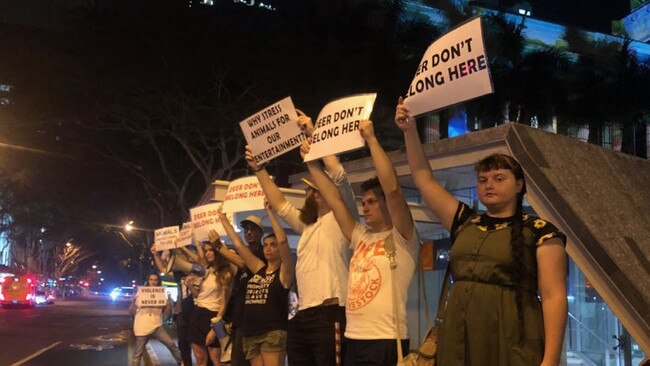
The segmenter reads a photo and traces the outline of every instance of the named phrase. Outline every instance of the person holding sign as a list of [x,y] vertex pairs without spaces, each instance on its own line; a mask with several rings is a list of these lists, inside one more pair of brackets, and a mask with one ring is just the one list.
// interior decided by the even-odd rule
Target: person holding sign
[[219,242],[214,244],[213,243],[199,244],[197,248],[201,261],[207,268],[206,273],[199,286],[188,284],[188,286],[193,293],[195,301],[195,306],[191,314],[187,337],[191,345],[198,366],[207,366],[208,354],[214,366],[220,365],[221,350],[218,342],[208,342],[208,334],[211,328],[211,319],[217,317],[222,318],[226,311],[235,269],[221,256],[216,254],[222,244]]
[[[171,301],[168,297],[164,306],[137,306],[139,294],[134,297],[129,309],[129,313],[134,316],[134,320],[133,329],[136,340],[134,353],[131,366],[139,366],[147,343],[150,338],[154,338],[158,340],[169,349],[178,364],[182,364],[181,354],[179,349],[166,331],[163,326],[163,316],[171,313]],[[156,287],[161,286],[160,275],[155,272],[151,272],[148,276],[145,286],[150,287]]]
[[[229,249],[225,246],[220,246],[217,253],[225,258],[237,267],[231,296],[226,316],[226,320],[230,320],[232,329],[232,347],[231,366],[247,366],[251,364],[245,357],[243,342],[245,298],[248,281],[253,275],[247,267],[243,258],[234,251]],[[264,229],[261,218],[253,215],[250,215],[240,222],[249,251],[255,255],[260,261],[266,261],[263,252],[262,238],[264,233]],[[221,210],[223,206],[219,206],[217,210],[217,216],[232,228],[232,226],[226,216]],[[218,234],[215,230],[211,230],[208,235],[211,241],[217,240]],[[225,225],[222,224],[225,230]]]
[[[187,332],[192,311],[194,307],[194,299],[188,287],[185,283],[188,274],[181,271],[173,271],[172,274],[177,284],[178,294],[178,301],[174,304],[173,311],[173,318],[176,326],[178,341],[178,346],[180,350],[184,365],[192,365],[192,353],[191,346],[187,338]],[[183,258],[194,264],[194,269],[199,261],[198,254],[194,251],[189,250],[187,246],[183,246],[173,250],[171,255]],[[159,273],[164,273],[168,271],[168,261],[162,258],[159,251],[156,249],[155,244],[150,249],[153,260]]]
[[[298,292],[298,313],[289,321],[287,329],[287,353],[289,364],[293,366],[319,366],[340,364],[341,353],[345,351],[342,335],[346,325],[344,306],[347,298],[347,270],[350,256],[349,243],[342,233],[327,203],[322,197],[317,186],[306,180],[307,186],[305,202],[302,209],[298,209],[291,205],[271,178],[265,168],[256,163],[248,146],[245,159],[257,177],[272,208],[295,232],[301,234],[297,248],[296,281]],[[356,205],[351,187],[347,180],[346,173],[336,156],[331,155],[322,158],[327,170],[345,199],[346,204],[352,212],[356,212]],[[311,119],[299,111],[299,124],[308,136],[313,129]]]
[[[291,253],[285,232],[267,201],[265,207],[274,232],[263,238],[263,251],[266,262],[260,259],[245,245],[228,220],[225,214],[220,211],[220,219],[235,248],[243,259],[248,269],[254,275],[248,280],[245,296],[243,336],[243,343],[246,359],[250,360],[251,366],[276,366],[283,365],[286,354],[287,302],[289,289],[293,282],[294,276],[294,267]],[[216,232],[211,232],[211,238],[216,238]]]
[[522,212],[522,203],[526,188],[523,169],[514,158],[503,154],[490,155],[476,164],[478,198],[488,211],[480,215],[446,191],[435,179],[419,138],[415,122],[400,97],[394,121],[404,134],[408,160],[413,179],[428,207],[452,235],[453,244],[450,255],[450,267],[454,280],[454,285],[448,297],[446,310],[438,339],[437,364],[446,366],[465,365],[509,366],[528,365],[559,365],[567,314],[565,236],[553,224]]
[[[363,198],[362,203],[365,226],[359,222],[345,204],[338,190],[316,161],[307,162],[307,166],[323,197],[331,209],[342,231],[354,250],[350,264],[346,309],[347,325],[346,333],[347,345],[344,366],[367,365],[395,365],[401,352],[409,349],[408,330],[406,315],[407,290],[414,272],[419,248],[415,225],[392,163],[375,136],[372,121],[365,120],[360,122],[359,130],[368,145],[376,170],[377,176],[362,183]],[[309,151],[309,140],[301,148],[301,155],[305,156]]]

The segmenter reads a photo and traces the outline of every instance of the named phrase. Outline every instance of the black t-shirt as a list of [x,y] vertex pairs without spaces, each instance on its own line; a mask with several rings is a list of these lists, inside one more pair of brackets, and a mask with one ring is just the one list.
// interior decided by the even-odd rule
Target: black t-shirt
[[287,326],[288,312],[288,289],[284,288],[280,280],[280,267],[271,273],[266,273],[267,267],[265,266],[249,279],[246,290],[244,311],[246,320],[244,326],[244,336],[251,336],[260,335],[273,330],[286,330]]
[[[252,273],[246,267],[238,269],[234,281],[227,311],[224,319],[232,321],[233,327],[243,326],[245,296],[248,280],[252,277]],[[249,249],[260,259],[265,263],[267,262],[264,256],[262,246],[259,244],[255,245],[249,245]]]

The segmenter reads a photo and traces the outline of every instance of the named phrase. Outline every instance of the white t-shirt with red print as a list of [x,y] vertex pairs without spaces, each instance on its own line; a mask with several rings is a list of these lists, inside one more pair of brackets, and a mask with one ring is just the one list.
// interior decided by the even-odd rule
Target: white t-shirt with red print
[[406,311],[407,292],[416,267],[418,251],[418,241],[415,228],[411,240],[405,239],[396,228],[382,232],[376,233],[367,226],[357,223],[352,233],[351,240],[354,252],[350,264],[346,310],[347,323],[345,335],[347,338],[364,340],[375,339],[397,339],[394,316],[390,267],[384,246],[385,239],[392,233],[396,248],[396,258],[397,266],[395,272],[398,295],[398,312],[400,328],[400,334],[403,340],[408,337],[408,329]]

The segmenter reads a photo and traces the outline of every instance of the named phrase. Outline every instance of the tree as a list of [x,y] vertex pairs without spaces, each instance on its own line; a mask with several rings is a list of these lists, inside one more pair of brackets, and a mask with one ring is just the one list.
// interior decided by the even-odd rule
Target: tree
[[60,247],[55,250],[56,258],[53,275],[58,279],[66,277],[74,272],[78,267],[81,262],[93,256],[95,254],[78,245],[68,242],[64,246]]
[[639,154],[635,136],[637,128],[645,128],[643,122],[650,110],[650,101],[647,86],[650,81],[648,74],[648,66],[640,63],[630,47],[631,40],[592,39],[579,30],[568,28],[564,36],[569,49],[577,55],[568,84],[571,106],[567,109],[566,118],[571,124],[589,124],[589,141],[596,144],[602,144],[602,131],[604,126],[613,126],[615,136],[623,131],[621,144],[613,147],[628,153]]

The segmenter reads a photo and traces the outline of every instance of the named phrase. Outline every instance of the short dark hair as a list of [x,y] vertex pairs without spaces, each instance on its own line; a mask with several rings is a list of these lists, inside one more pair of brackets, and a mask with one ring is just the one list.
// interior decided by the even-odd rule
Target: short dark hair
[[376,196],[380,196],[384,198],[385,200],[385,195],[379,180],[377,176],[370,178],[363,182],[361,185],[362,192],[364,193],[372,189]]
[[271,233],[266,235],[262,238],[262,242],[263,244],[265,240],[271,238],[276,238],[277,241],[276,235],[275,233]]
[[512,171],[513,174],[517,180],[521,179],[523,182],[523,186],[520,195],[523,196],[526,192],[526,183],[523,169],[518,161],[510,155],[495,153],[482,159],[476,164],[475,169],[476,173],[482,173],[494,170],[503,169]]

